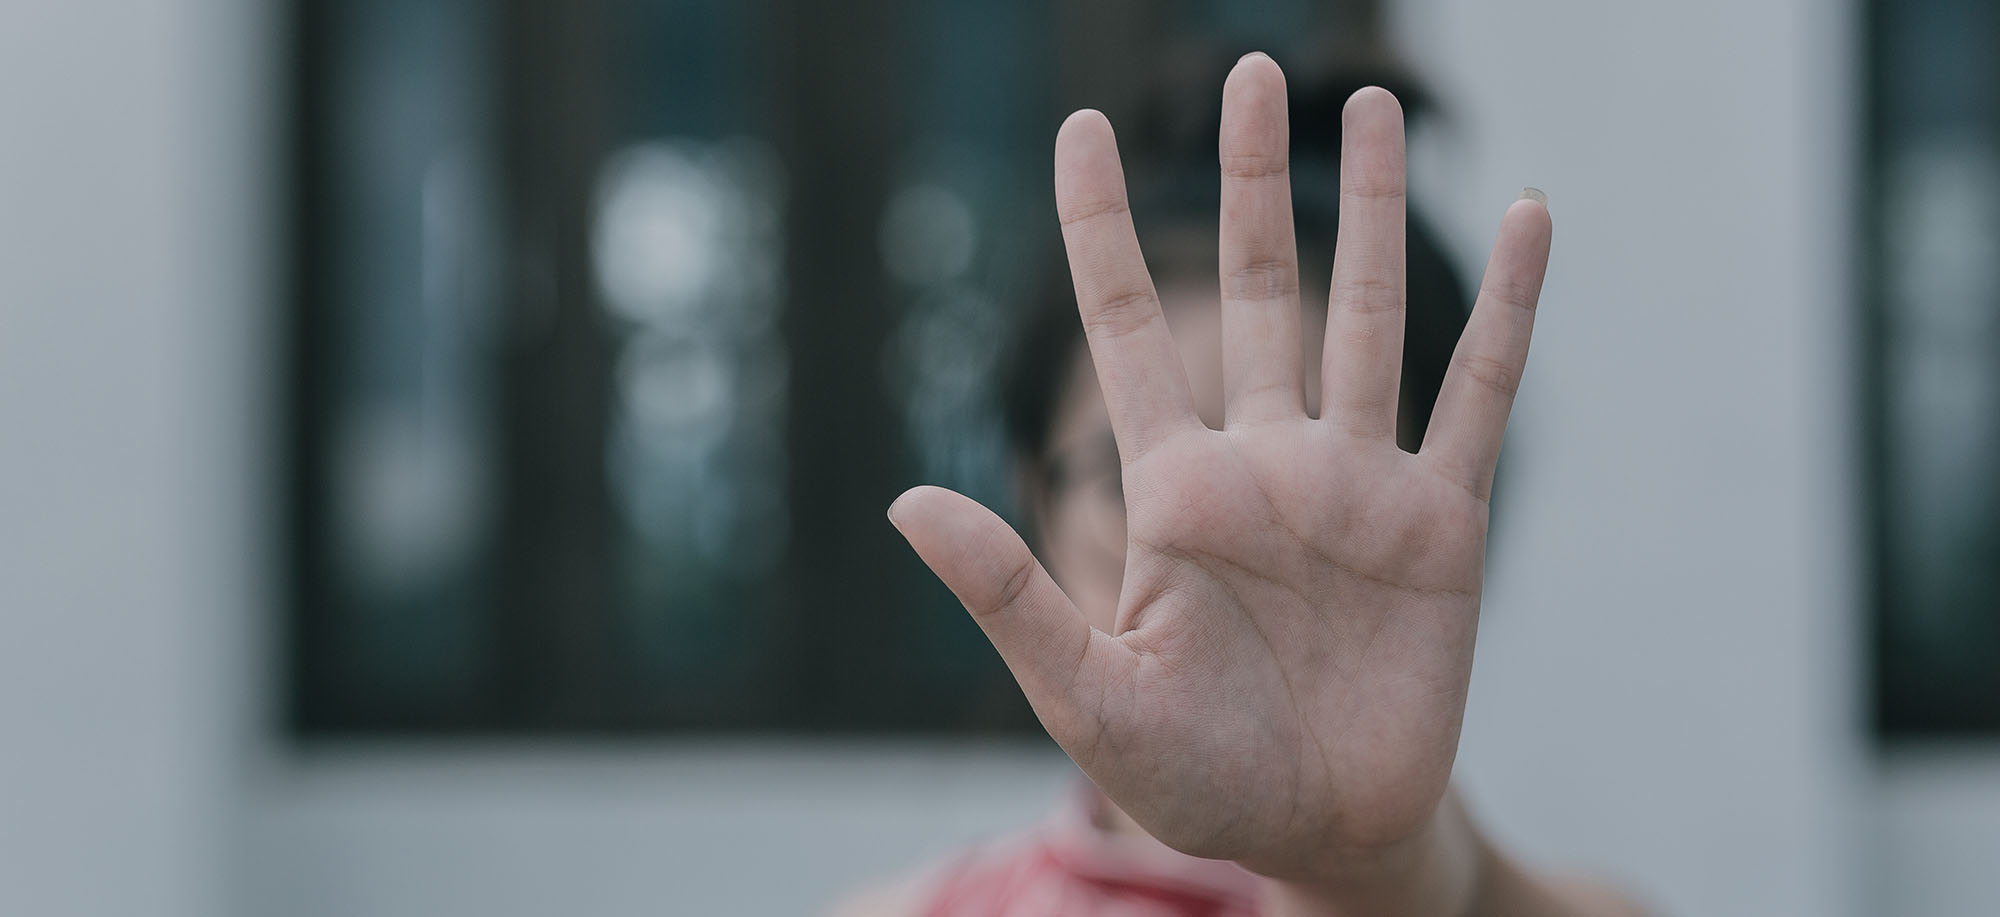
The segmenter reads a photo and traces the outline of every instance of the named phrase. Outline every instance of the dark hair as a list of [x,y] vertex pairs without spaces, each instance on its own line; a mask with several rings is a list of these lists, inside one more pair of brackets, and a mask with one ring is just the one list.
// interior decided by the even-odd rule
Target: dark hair
[[[1121,154],[1126,158],[1134,217],[1143,244],[1157,254],[1159,238],[1180,232],[1213,235],[1220,201],[1215,142],[1220,125],[1219,88],[1234,56],[1208,62],[1207,97],[1197,104],[1171,104],[1179,96],[1165,91],[1154,97],[1161,103],[1143,111],[1136,131],[1121,131]],[[1398,94],[1410,121],[1431,110],[1427,94],[1393,69],[1326,67],[1294,78],[1289,101],[1294,215],[1301,270],[1305,276],[1326,276],[1330,271],[1338,220],[1338,169],[1341,110],[1353,91],[1379,84]],[[1042,457],[1073,356],[1083,342],[1067,271],[1060,257],[1052,257],[1008,357],[1002,395],[1007,438],[1017,459],[1033,462]],[[1469,314],[1469,302],[1459,276],[1434,233],[1413,209],[1407,221],[1407,310],[1400,406],[1418,438],[1426,427],[1454,349]],[[1154,263],[1155,277],[1190,271],[1184,264]]]

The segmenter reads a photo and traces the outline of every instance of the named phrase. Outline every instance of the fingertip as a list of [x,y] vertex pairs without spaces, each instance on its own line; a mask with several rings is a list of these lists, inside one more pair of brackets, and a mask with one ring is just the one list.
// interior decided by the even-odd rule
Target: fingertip
[[1068,116],[1059,129],[1055,144],[1055,156],[1059,172],[1065,163],[1085,163],[1109,157],[1115,159],[1117,154],[1115,132],[1107,117],[1101,112],[1094,109],[1081,109]]
[[1378,86],[1360,89],[1351,96],[1343,108],[1341,136],[1343,175],[1351,165],[1365,183],[1383,183],[1373,190],[1383,193],[1401,193],[1403,189],[1405,129],[1401,106],[1392,93]]
[[1240,59],[1227,76],[1223,90],[1223,119],[1226,125],[1233,121],[1240,122],[1244,117],[1284,119],[1287,113],[1287,88],[1283,71],[1273,59],[1261,52],[1253,52]]
[[1035,573],[1046,579],[1022,539],[1003,519],[973,499],[942,487],[920,486],[909,489],[891,505],[891,517],[917,555],[983,624],[993,623],[997,612],[1020,609],[1018,601]]
[[1103,159],[1108,152],[1110,158],[1116,159],[1116,141],[1113,129],[1107,117],[1101,112],[1094,109],[1081,109],[1068,116],[1059,129],[1055,144],[1055,160],[1060,191],[1067,168],[1084,168],[1091,161]]
[[977,501],[947,488],[933,485],[919,485],[906,491],[890,504],[888,515],[891,523],[921,552],[945,543],[979,538],[986,529],[996,524],[1005,529],[1005,522]]
[[1276,62],[1260,51],[1242,57],[1231,71],[1224,85],[1218,151],[1226,174],[1231,167],[1233,158],[1246,157],[1251,161],[1247,167],[1263,174],[1287,164],[1289,143],[1288,92],[1283,74]]
[[1519,199],[1510,204],[1502,219],[1502,226],[1517,226],[1531,231],[1544,239],[1552,235],[1552,217],[1547,206],[1546,195],[1534,188],[1526,188]]
[[914,500],[921,499],[920,492],[932,486],[921,485],[909,489],[900,494],[888,507],[886,513],[889,522],[901,532],[903,528],[903,521],[907,513],[907,506]]
[[891,522],[901,529],[905,523],[935,514],[939,506],[954,501],[974,502],[967,498],[941,486],[925,484],[912,487],[901,494],[889,505],[888,514]]
[[1262,51],[1253,51],[1242,56],[1233,66],[1225,82],[1225,93],[1234,85],[1239,85],[1246,81],[1265,82],[1275,80],[1281,87],[1284,79],[1283,70],[1274,59]]
[[1054,179],[1058,217],[1066,224],[1083,216],[1124,208],[1125,194],[1123,168],[1111,125],[1102,113],[1092,109],[1082,109],[1070,115],[1061,127],[1055,144]]
[[1367,86],[1352,94],[1343,107],[1343,126],[1352,126],[1371,119],[1392,118],[1400,124],[1403,114],[1399,100],[1388,90],[1379,86]]
[[1058,131],[1057,144],[1059,149],[1065,146],[1093,139],[1109,139],[1113,137],[1114,131],[1106,115],[1097,109],[1085,108],[1071,113],[1064,121]]

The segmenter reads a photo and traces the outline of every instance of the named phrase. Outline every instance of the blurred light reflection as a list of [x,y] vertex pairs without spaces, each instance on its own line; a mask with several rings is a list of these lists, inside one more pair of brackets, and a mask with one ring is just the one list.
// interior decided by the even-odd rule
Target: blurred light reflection
[[780,173],[774,153],[757,141],[739,138],[712,142],[681,139],[635,144],[610,157],[600,179],[591,250],[607,310],[621,332],[609,464],[614,503],[634,532],[660,552],[693,552],[710,570],[739,578],[769,571],[782,559],[787,529],[783,473],[786,355],[773,318],[779,305],[782,257]]
[[881,243],[885,264],[891,276],[912,286],[955,280],[971,266],[978,242],[974,214],[965,198],[947,186],[921,181],[903,188],[888,202],[882,224]]

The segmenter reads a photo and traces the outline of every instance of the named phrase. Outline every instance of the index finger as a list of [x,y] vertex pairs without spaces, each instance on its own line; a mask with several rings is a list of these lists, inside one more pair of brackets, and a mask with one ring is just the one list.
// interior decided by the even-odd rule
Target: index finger
[[1157,443],[1189,427],[1199,425],[1178,350],[1172,340],[1135,234],[1115,139],[1109,123],[1101,113],[1086,109],[1068,117],[1058,134],[1055,152],[1056,203],[1082,321],[1123,463],[1129,463]]

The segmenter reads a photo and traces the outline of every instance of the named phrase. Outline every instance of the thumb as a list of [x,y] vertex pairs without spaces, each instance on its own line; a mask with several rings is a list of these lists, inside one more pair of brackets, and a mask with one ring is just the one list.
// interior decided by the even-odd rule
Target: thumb
[[911,489],[889,506],[889,518],[927,565],[961,601],[1001,655],[1050,735],[1066,748],[1094,732],[1095,711],[1087,713],[1076,702],[1077,688],[1119,648],[1113,640],[1091,627],[1018,536],[1002,519],[970,498],[940,487],[924,486]]

